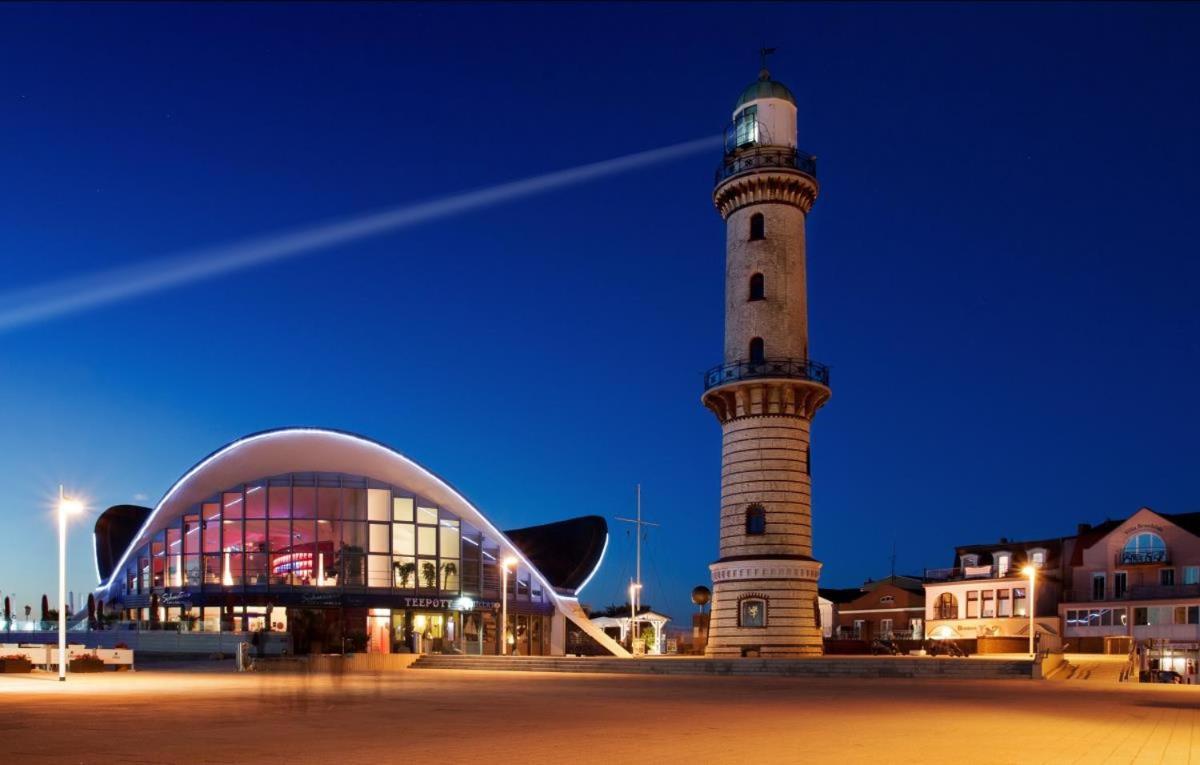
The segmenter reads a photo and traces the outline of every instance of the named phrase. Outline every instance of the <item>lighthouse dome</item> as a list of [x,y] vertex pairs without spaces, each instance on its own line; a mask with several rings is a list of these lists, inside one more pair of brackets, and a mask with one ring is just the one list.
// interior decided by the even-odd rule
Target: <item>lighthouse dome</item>
[[753,101],[761,99],[782,99],[796,106],[795,98],[787,86],[780,82],[771,79],[768,71],[764,69],[760,73],[759,78],[744,89],[735,104],[735,110]]

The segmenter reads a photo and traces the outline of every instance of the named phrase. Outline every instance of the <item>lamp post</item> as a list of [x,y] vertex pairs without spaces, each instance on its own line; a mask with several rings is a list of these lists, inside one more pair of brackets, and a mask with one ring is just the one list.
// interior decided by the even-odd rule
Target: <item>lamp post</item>
[[630,587],[630,606],[631,610],[630,627],[630,651],[633,652],[634,646],[634,642],[637,633],[636,628],[637,595],[642,585],[640,582],[631,582]]
[[83,507],[78,500],[68,498],[65,494],[64,486],[60,485],[59,490],[58,513],[59,539],[59,586],[58,643],[59,652],[58,657],[59,681],[65,681],[66,669],[66,585],[65,581],[66,571],[66,544],[67,522],[68,516],[79,512]]
[[516,557],[509,556],[504,558],[501,564],[502,572],[502,592],[501,629],[500,633],[501,641],[501,655],[508,655],[507,593],[507,581],[509,572],[509,568],[517,563]]
[[1034,620],[1035,608],[1035,598],[1036,568],[1031,565],[1026,565],[1022,570],[1023,574],[1030,579],[1029,592],[1029,651],[1031,658],[1035,657],[1034,646],[1035,624]]

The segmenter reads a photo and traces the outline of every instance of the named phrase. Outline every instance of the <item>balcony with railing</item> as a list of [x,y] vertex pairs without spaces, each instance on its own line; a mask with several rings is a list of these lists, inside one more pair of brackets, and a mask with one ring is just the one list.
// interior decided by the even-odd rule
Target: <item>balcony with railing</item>
[[1161,565],[1169,563],[1169,555],[1167,550],[1163,549],[1156,550],[1121,550],[1116,554],[1115,561],[1118,566]]
[[760,169],[780,169],[797,171],[816,179],[816,157],[805,152],[782,146],[752,146],[737,149],[727,153],[715,174],[715,183],[719,184],[730,177],[748,171]]
[[774,358],[755,361],[738,361],[717,366],[707,371],[704,377],[704,390],[708,390],[728,383],[746,380],[772,378],[799,379],[815,382],[829,387],[829,367],[807,359]]

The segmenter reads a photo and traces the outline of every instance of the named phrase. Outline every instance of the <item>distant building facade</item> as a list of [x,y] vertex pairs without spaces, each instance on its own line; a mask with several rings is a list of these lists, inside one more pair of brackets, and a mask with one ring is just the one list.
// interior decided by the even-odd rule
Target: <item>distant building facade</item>
[[857,597],[838,606],[834,635],[835,639],[869,640],[882,639],[919,639],[923,637],[925,613],[925,594],[920,580],[906,577],[891,577],[885,580],[865,583]]
[[1033,602],[1035,627],[1045,647],[1060,644],[1062,632],[1058,615],[1058,606],[1065,576],[1064,546],[1070,547],[1073,538],[1021,542],[1002,539],[997,543],[956,547],[953,568],[926,570],[925,595],[925,637],[933,639],[973,639],[981,637],[1029,637],[1030,579],[1021,572],[1028,565],[1035,569]]
[[1093,529],[1082,529],[1072,552],[1069,587],[1058,607],[1067,641],[1080,650],[1092,652],[1124,653],[1140,645],[1143,669],[1170,669],[1196,684],[1200,644],[1200,513],[1165,514],[1143,507],[1125,521],[1109,521]]

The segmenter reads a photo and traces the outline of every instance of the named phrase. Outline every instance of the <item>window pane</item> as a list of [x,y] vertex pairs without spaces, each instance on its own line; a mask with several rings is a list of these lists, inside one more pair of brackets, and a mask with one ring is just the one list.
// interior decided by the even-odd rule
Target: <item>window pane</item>
[[389,521],[389,512],[390,490],[386,489],[367,489],[368,520],[375,521]]
[[273,485],[268,488],[269,497],[268,504],[268,517],[277,519],[290,517],[290,489],[285,486],[275,486]]
[[369,551],[373,553],[389,553],[389,538],[390,524],[384,523],[370,523],[369,540]]
[[266,517],[266,492],[264,488],[261,484],[247,485],[244,503],[246,517],[258,519]]
[[416,587],[417,573],[417,568],[415,558],[408,556],[397,556],[393,558],[393,578],[394,586],[398,588],[411,589]]
[[412,524],[398,523],[392,524],[393,544],[393,553],[399,555],[415,555],[415,528]]
[[340,517],[340,489],[321,487],[318,491],[318,502],[317,517],[331,521],[337,521]]
[[203,552],[210,553],[220,552],[220,506],[216,503],[204,503],[201,509],[201,514],[203,519],[201,532],[203,548]]
[[439,530],[440,540],[439,555],[444,558],[454,558],[459,556],[460,552],[460,537],[458,528],[447,526],[444,521]]
[[438,573],[436,561],[432,559],[424,559],[419,562],[418,567],[418,572],[420,579],[419,586],[423,589],[431,590],[436,589],[438,581]]
[[292,491],[292,517],[297,518],[308,519],[316,517],[316,489],[312,487],[294,487]]
[[184,521],[183,544],[185,554],[194,554],[200,552],[199,515],[184,515]]
[[244,549],[246,553],[246,584],[252,586],[266,585],[268,562],[266,551],[268,542],[266,521],[260,520],[247,520],[245,524]]
[[367,585],[370,587],[377,587],[386,588],[391,586],[391,575],[390,560],[389,556],[383,555],[370,555],[368,558],[368,570]]
[[436,508],[418,506],[417,511],[417,522],[420,524],[436,524],[438,521],[438,514]]
[[366,521],[366,489],[350,488],[342,488],[342,497],[343,501],[342,506],[343,520]]
[[354,552],[365,552],[367,548],[367,524],[355,522],[346,522],[342,524],[343,536],[343,541],[346,547]]
[[437,527],[418,527],[418,553],[422,555],[435,555],[437,550]]
[[318,555],[315,581],[318,586],[335,586],[338,582],[338,573],[336,553],[340,546],[340,530],[336,521],[331,520],[319,519],[316,526]]
[[395,497],[393,500],[393,520],[405,522],[413,522],[414,508],[414,502],[412,498],[408,497]]
[[458,560],[443,560],[441,564],[441,571],[442,577],[441,590],[446,591],[457,591],[459,588],[459,564]]
[[316,576],[316,538],[315,525],[312,520],[294,520],[292,531],[293,538],[291,553],[279,559],[277,565],[286,566],[288,571],[292,574],[294,584],[302,586],[311,586],[315,584]]
[[225,518],[240,518],[244,516],[243,499],[241,492],[227,492],[223,494],[222,501],[223,512]]

